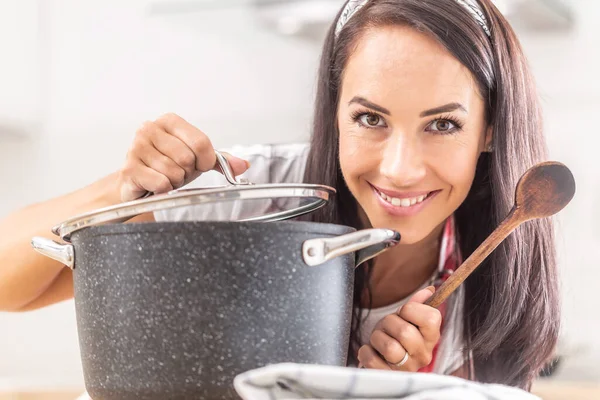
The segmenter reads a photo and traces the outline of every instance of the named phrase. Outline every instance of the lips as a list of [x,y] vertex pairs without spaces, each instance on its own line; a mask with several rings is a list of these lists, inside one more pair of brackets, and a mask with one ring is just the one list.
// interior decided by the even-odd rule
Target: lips
[[391,197],[379,191],[380,196],[389,203],[395,206],[405,207],[409,207],[422,202],[426,199],[428,195],[422,195],[417,197],[403,198]]
[[379,201],[384,208],[389,213],[396,216],[409,216],[418,214],[440,190],[412,192],[399,192],[381,188],[371,185],[374,192]]
[[404,192],[398,192],[385,189],[379,188],[373,185],[371,185],[380,197],[387,202],[395,206],[404,207],[408,207],[413,206],[416,204],[420,204],[437,191]]

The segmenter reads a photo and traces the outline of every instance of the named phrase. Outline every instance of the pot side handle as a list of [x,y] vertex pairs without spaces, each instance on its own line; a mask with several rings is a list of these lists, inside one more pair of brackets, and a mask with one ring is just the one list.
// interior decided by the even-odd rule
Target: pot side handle
[[42,237],[32,237],[31,244],[34,250],[50,258],[60,262],[72,269],[74,269],[75,262],[74,249],[72,244],[61,244],[52,240]]
[[320,265],[332,259],[352,252],[356,252],[356,267],[368,260],[380,254],[389,248],[399,243],[401,236],[398,232],[387,229],[367,229],[331,238],[324,238],[310,239],[304,242],[302,248],[302,254],[304,262],[309,266],[315,266]]

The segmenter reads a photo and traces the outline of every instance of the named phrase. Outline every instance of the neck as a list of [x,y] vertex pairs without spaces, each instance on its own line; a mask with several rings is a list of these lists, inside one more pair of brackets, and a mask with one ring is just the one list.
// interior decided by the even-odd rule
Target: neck
[[[441,239],[444,222],[424,239],[414,244],[400,244],[378,256],[374,263],[370,281],[371,291],[371,307],[376,308],[395,303],[407,297],[429,280],[437,269]],[[362,306],[368,306],[368,293],[365,293],[362,300]]]

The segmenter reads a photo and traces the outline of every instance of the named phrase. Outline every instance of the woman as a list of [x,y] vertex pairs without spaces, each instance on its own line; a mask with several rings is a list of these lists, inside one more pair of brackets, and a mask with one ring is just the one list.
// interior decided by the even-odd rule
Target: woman
[[[517,180],[526,169],[544,159],[545,154],[540,115],[533,82],[515,34],[490,0],[364,0],[347,2],[327,36],[321,62],[311,145],[261,146],[234,149],[228,158],[237,175],[244,173],[252,163],[247,177],[256,182],[304,181],[337,187],[336,202],[308,216],[312,221],[341,223],[359,228],[386,227],[402,232],[402,243],[358,270],[354,313],[350,362],[368,368],[434,372],[528,388],[554,350],[558,334],[559,314],[556,270],[551,220],[529,221],[506,240],[439,311],[423,304],[456,266],[475,249],[510,210]],[[149,191],[160,193],[193,182],[194,187],[209,184],[210,175],[199,175],[215,167],[214,149],[206,135],[176,115],[169,114],[140,127],[122,170],[80,191],[15,213],[3,222],[0,255],[0,307],[9,310],[32,310],[72,296],[71,273],[27,248],[32,235],[47,235],[50,226],[77,213],[137,198]],[[133,221],[172,220],[208,217],[191,208],[140,216]]]

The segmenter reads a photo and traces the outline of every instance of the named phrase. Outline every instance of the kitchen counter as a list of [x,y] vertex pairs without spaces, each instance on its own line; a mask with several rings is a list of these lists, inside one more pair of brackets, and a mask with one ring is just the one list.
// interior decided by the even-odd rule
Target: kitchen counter
[[532,393],[540,397],[544,400],[595,400],[600,399],[600,383],[571,382],[547,380],[542,380],[533,384]]
[[85,391],[82,389],[77,391],[75,390],[68,391],[64,390],[46,390],[26,391],[4,392],[0,391],[0,400],[75,400]]
[[[546,380],[535,382],[532,392],[544,400],[595,400],[600,399],[600,384],[585,383],[579,382],[565,382]],[[26,391],[24,390],[12,392],[6,391],[0,391],[0,400],[76,400],[85,390],[80,390],[46,390]]]

